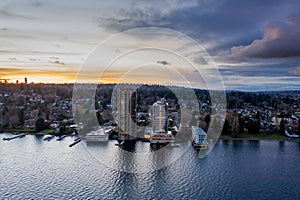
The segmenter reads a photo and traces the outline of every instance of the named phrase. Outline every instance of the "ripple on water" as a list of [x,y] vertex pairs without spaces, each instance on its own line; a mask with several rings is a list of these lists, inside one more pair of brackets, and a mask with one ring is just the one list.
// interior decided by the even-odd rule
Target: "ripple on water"
[[[132,199],[232,199],[252,199],[257,198],[276,199],[299,199],[300,172],[299,168],[300,158],[299,143],[286,142],[282,145],[275,141],[262,141],[258,143],[245,142],[220,141],[206,158],[199,159],[194,148],[188,148],[184,155],[175,162],[155,171],[151,170],[155,162],[149,164],[143,161],[148,160],[154,160],[151,154],[147,154],[145,159],[136,160],[138,156],[131,160],[133,167],[144,165],[148,172],[135,174],[117,171],[108,167],[97,160],[87,152],[83,145],[77,145],[71,148],[67,147],[72,138],[60,141],[43,142],[33,136],[27,136],[23,139],[6,142],[0,141],[0,199],[86,199],[90,198],[97,199]],[[120,158],[117,146],[108,144],[102,152],[104,156]],[[137,146],[145,149],[148,144],[144,143]],[[122,165],[122,162],[116,162],[115,165]],[[123,166],[114,166],[118,168]]]

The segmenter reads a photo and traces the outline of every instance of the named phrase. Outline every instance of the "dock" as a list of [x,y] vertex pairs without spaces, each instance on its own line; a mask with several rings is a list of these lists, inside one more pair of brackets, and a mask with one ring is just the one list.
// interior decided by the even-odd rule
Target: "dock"
[[124,144],[124,140],[119,143],[114,144],[117,146],[122,146]]
[[65,138],[69,136],[70,135],[61,135],[63,136],[59,136],[59,139],[58,137],[57,141],[61,141]]
[[75,145],[80,142],[81,142],[81,139],[80,138],[78,139],[79,138],[75,139],[75,141],[71,144],[68,146],[71,147]]
[[55,136],[51,135],[52,136],[49,136],[43,139],[44,141],[48,141],[52,140]]
[[8,141],[11,140],[18,138],[22,138],[26,136],[26,134],[19,134],[19,135],[12,137],[8,138],[4,138],[2,139]]

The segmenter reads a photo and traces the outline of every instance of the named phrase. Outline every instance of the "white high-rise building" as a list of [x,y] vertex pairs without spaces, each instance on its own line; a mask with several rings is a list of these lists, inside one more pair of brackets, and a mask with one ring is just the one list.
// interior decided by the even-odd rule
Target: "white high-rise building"
[[167,133],[168,129],[167,129],[168,111],[168,105],[165,100],[166,99],[161,99],[153,104],[152,109],[152,113],[151,117],[152,119],[153,133]]

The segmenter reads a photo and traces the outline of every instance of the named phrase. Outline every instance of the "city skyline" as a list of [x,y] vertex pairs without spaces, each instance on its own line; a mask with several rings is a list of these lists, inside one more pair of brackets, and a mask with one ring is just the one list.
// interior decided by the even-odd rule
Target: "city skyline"
[[[148,27],[157,27],[175,30],[187,35],[204,47],[213,60],[223,79],[225,88],[229,90],[299,90],[300,76],[299,42],[300,24],[300,3],[292,0],[284,1],[252,1],[242,2],[230,0],[220,1],[191,1],[187,3],[179,0],[173,1],[158,1],[157,3],[142,1],[107,2],[90,0],[86,2],[76,1],[20,1],[1,1],[0,6],[1,25],[0,30],[1,39],[0,56],[1,79],[6,79],[10,82],[23,81],[24,77],[28,77],[29,82],[58,83],[75,83],[76,75],[84,61],[96,45],[113,35],[133,28]],[[162,40],[151,41],[152,36],[145,36],[141,38],[135,38],[116,44],[111,44],[110,51],[124,51],[141,40],[148,40],[150,44],[161,43],[167,47],[173,45]],[[111,71],[102,82],[106,83],[119,81],[115,78],[126,71],[126,66],[135,64],[128,59],[118,65],[119,71]],[[181,64],[166,56],[156,61],[156,68],[171,67]],[[192,52],[187,52],[189,59],[196,63],[200,64],[204,61],[195,60]],[[138,79],[140,72],[131,75],[130,79],[133,83]],[[188,44],[181,44],[189,50]],[[148,60],[145,56],[138,59]],[[158,78],[157,82],[161,83],[162,78]],[[183,69],[183,74],[186,66],[180,65]],[[91,80],[87,75],[85,81]]]

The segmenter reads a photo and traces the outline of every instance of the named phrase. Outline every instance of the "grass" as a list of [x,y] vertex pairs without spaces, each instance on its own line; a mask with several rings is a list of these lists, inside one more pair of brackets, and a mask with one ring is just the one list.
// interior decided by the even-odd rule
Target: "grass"
[[[285,136],[284,136],[277,132],[268,134],[263,133],[253,134],[249,134],[246,130],[245,132],[237,136],[237,139],[264,139],[281,140],[288,140],[286,139],[295,140],[299,140],[300,142],[300,138],[289,138]],[[231,137],[230,135],[229,137]]]
[[51,129],[45,129],[41,131],[42,133],[49,134],[54,134],[55,132],[55,130]]
[[31,132],[29,133],[35,132],[35,130],[28,128],[14,128],[10,129],[3,129],[3,132],[7,132],[18,133]]

